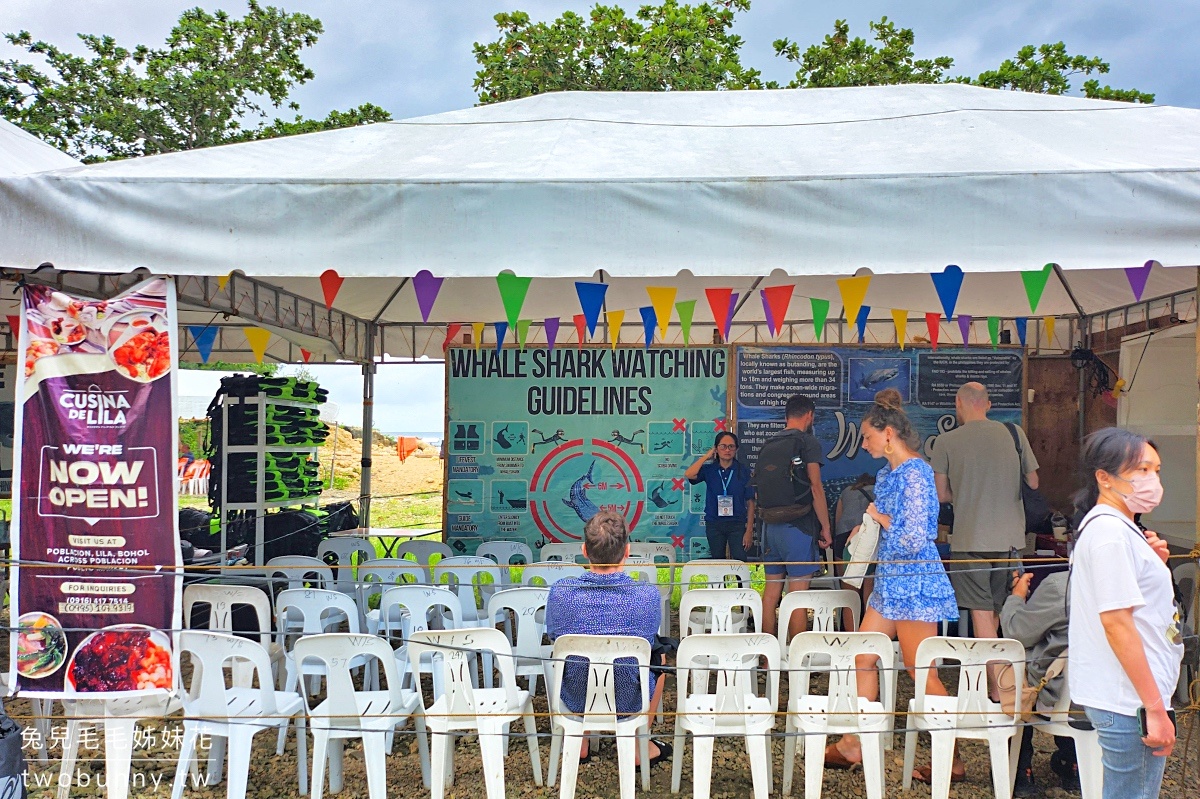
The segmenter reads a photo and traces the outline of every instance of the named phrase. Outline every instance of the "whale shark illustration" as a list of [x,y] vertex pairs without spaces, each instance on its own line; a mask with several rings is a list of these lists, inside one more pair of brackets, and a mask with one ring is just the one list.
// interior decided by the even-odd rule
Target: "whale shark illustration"
[[595,515],[599,512],[598,506],[588,498],[585,485],[592,483],[595,461],[593,461],[587,472],[576,480],[571,486],[569,499],[563,499],[562,502],[573,510],[585,524]]

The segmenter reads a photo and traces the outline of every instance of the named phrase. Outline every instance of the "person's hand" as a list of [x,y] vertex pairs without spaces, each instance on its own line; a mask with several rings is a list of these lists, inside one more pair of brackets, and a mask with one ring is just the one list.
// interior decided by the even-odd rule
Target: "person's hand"
[[1169,544],[1164,540],[1158,537],[1155,532],[1147,530],[1144,533],[1145,538],[1155,552],[1165,564],[1168,563],[1170,554],[1169,549]]
[[753,544],[753,528],[746,528],[743,538],[743,548],[748,551]]
[[1020,576],[1018,571],[1013,571],[1013,578],[1014,581],[1012,591],[1014,595],[1018,596],[1023,600],[1027,599],[1030,589],[1033,573],[1029,572]]
[[890,529],[891,517],[880,512],[873,501],[866,507],[866,513],[885,530]]
[[1142,738],[1142,742],[1153,750],[1155,756],[1167,757],[1171,754],[1176,738],[1174,726],[1161,703],[1158,708],[1147,712],[1147,735]]
[[828,549],[832,544],[832,536],[827,525],[822,525],[819,537],[819,545],[821,549]]

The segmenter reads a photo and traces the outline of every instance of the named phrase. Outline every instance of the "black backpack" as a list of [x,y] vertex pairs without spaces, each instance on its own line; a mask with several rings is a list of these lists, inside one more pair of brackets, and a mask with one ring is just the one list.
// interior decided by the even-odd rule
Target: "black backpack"
[[763,521],[772,524],[789,522],[804,517],[812,511],[813,492],[807,473],[807,465],[801,457],[803,437],[810,434],[797,430],[787,430],[768,441],[760,448],[754,476],[757,493],[756,502],[759,515]]

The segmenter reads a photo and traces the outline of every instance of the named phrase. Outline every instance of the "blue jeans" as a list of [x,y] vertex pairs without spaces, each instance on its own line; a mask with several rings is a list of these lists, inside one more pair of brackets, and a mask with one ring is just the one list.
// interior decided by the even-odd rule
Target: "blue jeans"
[[1084,707],[1086,715],[1098,733],[1101,750],[1104,775],[1103,799],[1156,799],[1159,795],[1167,758],[1153,755],[1153,750],[1142,742],[1136,717],[1123,715],[1109,711]]
[[705,528],[706,536],[709,546],[710,558],[717,559],[725,559],[728,547],[728,557],[735,560],[746,561],[747,554],[743,545],[743,541],[746,528],[746,520],[724,519],[706,519]]

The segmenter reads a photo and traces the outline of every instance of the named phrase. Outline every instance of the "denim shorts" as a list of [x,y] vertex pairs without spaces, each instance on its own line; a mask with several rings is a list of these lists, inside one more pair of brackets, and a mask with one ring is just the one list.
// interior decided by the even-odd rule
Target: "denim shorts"
[[1110,711],[1084,707],[1085,713],[1097,732],[1101,749],[1104,775],[1103,790],[1103,799],[1155,799],[1159,794],[1167,758],[1154,755],[1152,750],[1143,743],[1136,717],[1123,715]]
[[811,534],[795,525],[806,521],[802,519],[795,523],[764,524],[764,544],[763,557],[765,572],[770,577],[778,579],[785,574],[790,579],[799,579],[816,573],[821,567],[810,562],[819,561],[819,551],[816,534]]

